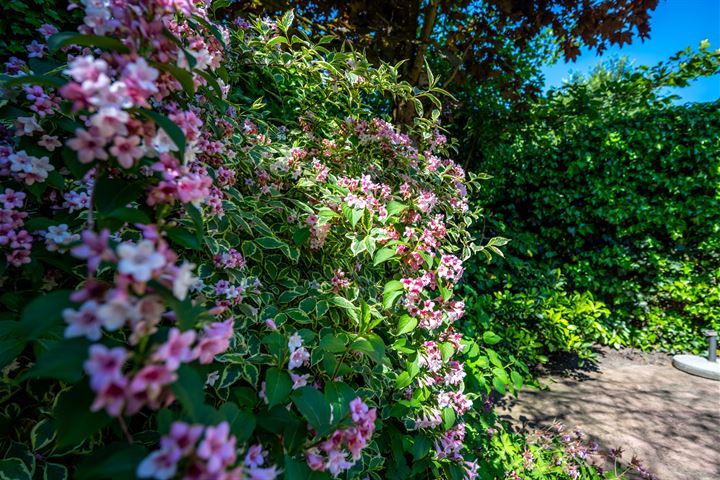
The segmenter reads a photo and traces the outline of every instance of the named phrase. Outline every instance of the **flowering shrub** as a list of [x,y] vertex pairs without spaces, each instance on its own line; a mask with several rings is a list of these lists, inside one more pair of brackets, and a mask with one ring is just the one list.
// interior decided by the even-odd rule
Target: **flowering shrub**
[[2,286],[1,348],[3,452],[0,469],[8,477],[143,478],[251,479],[356,477],[389,478],[426,477],[475,478],[480,467],[474,438],[481,438],[473,404],[481,394],[466,392],[464,358],[482,363],[481,349],[453,329],[465,306],[452,292],[463,273],[462,261],[475,251],[465,230],[475,215],[468,210],[465,173],[446,156],[451,146],[440,130],[437,110],[417,119],[405,134],[381,117],[391,97],[402,97],[422,108],[419,97],[440,106],[434,90],[414,93],[391,66],[370,67],[361,54],[331,51],[289,32],[293,15],[225,27],[212,23],[203,8],[184,1],[82,0],[84,19],[77,32],[51,33],[34,47],[28,63],[14,58],[6,64],[0,145]]

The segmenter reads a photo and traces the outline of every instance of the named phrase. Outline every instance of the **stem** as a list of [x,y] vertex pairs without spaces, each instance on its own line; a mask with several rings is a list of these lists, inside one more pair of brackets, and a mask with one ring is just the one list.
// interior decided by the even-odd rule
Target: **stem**
[[121,415],[119,416],[118,417],[118,421],[128,442],[128,443],[132,444],[133,443],[133,439],[131,434],[130,433],[123,417]]
[[94,204],[95,190],[97,182],[100,176],[100,168],[98,164],[95,169],[94,179],[92,187],[89,192],[88,211],[87,220],[88,230],[94,231]]
[[426,7],[423,15],[424,19],[416,54],[415,54],[411,68],[408,75],[408,80],[411,85],[417,85],[428,44],[434,27],[438,11],[439,0],[430,0]]

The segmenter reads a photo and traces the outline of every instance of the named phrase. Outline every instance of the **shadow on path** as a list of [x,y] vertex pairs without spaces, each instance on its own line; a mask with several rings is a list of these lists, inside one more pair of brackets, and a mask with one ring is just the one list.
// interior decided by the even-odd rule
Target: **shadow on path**
[[549,390],[523,390],[517,398],[505,398],[498,411],[518,429],[549,426],[556,420],[566,425],[568,429],[580,429],[600,445],[602,451],[621,446],[625,452],[622,460],[629,461],[634,454],[661,480],[720,480],[720,383],[686,374],[673,368],[667,356],[642,357],[603,350],[595,366],[581,369],[550,369],[543,374],[541,381]]

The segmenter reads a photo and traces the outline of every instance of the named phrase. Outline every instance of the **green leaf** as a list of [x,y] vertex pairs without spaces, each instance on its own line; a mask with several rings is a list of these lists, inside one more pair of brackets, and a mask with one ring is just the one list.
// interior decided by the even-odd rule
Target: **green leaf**
[[59,77],[44,75],[28,75],[16,77],[9,77],[4,75],[0,75],[0,84],[5,88],[9,88],[14,86],[27,84],[43,86],[54,88],[60,88],[68,82],[64,79]]
[[99,214],[105,215],[125,207],[132,202],[137,201],[143,190],[142,185],[118,178],[112,179],[104,176],[97,180],[94,191],[94,203]]
[[141,445],[135,444],[130,445],[123,443],[114,443],[94,453],[79,465],[74,477],[78,480],[98,480],[102,479],[123,480],[132,480],[136,479],[136,472],[138,464],[148,455],[147,449]]
[[295,461],[292,456],[286,453],[284,461],[285,480],[310,479],[312,473],[308,466],[306,461]]
[[56,431],[55,422],[49,418],[43,418],[33,427],[30,435],[32,450],[36,451],[44,447],[53,441],[56,436]]
[[493,385],[498,392],[503,396],[506,392],[505,384],[496,377],[494,377],[492,381]]
[[293,383],[288,373],[275,368],[270,368],[266,374],[266,396],[268,403],[268,408],[271,408],[276,405],[286,402],[291,391]]
[[130,49],[120,41],[116,39],[108,37],[96,35],[89,35],[79,34],[75,32],[60,32],[51,36],[48,40],[48,50],[53,53],[65,46],[70,45],[77,45],[85,47],[94,47],[125,54],[130,53]]
[[289,303],[299,297],[303,295],[302,293],[295,290],[286,290],[281,293],[278,297],[278,303]]
[[273,237],[262,237],[255,240],[262,248],[267,249],[278,249],[283,247],[287,248],[288,246],[287,244]]
[[393,292],[393,291],[402,290],[403,286],[401,282],[397,280],[391,280],[385,285],[384,289],[384,293]]
[[443,428],[446,430],[452,427],[456,420],[456,413],[452,408],[448,407],[442,410],[441,416],[443,420]]
[[396,248],[386,247],[377,251],[375,255],[373,264],[376,266],[390,259],[395,256]]
[[400,213],[406,209],[407,209],[407,205],[404,204],[400,202],[394,201],[390,201],[387,206],[387,208],[388,216],[392,216],[398,213]]
[[174,142],[178,149],[178,159],[184,164],[186,143],[185,135],[180,127],[163,114],[147,109],[141,108],[137,110],[148,118],[156,122],[156,123],[170,138]]
[[205,414],[206,405],[204,403],[204,399],[205,395],[204,390],[205,383],[203,379],[197,371],[188,365],[181,365],[178,371],[178,380],[169,387],[187,415],[194,421],[201,421]]
[[353,209],[351,215],[351,223],[354,228],[360,220],[361,220],[364,213],[364,209]]
[[284,15],[283,15],[278,23],[278,27],[284,32],[288,30],[294,21],[294,12],[291,8],[290,10],[286,11]]
[[483,333],[483,340],[486,344],[491,345],[493,345],[499,343],[502,339],[503,338],[490,331],[487,331]]
[[400,335],[408,333],[414,330],[417,326],[418,322],[417,318],[412,317],[408,315],[404,315],[399,318],[398,325],[396,335]]
[[361,239],[357,238],[355,238],[351,243],[350,249],[354,257],[358,255],[366,250],[366,246],[365,242]]
[[509,243],[511,240],[507,238],[501,237],[494,237],[490,239],[486,245],[487,247],[494,246],[496,247],[503,246]]
[[89,348],[91,343],[85,338],[71,338],[55,343],[53,346],[40,356],[36,364],[26,373],[22,376],[22,380],[30,378],[52,378],[64,381],[70,383],[74,383],[80,380],[84,374],[83,369],[83,363],[87,359]]
[[412,456],[415,460],[419,460],[423,458],[428,455],[432,448],[432,441],[426,436],[421,434],[414,437],[414,442],[412,446],[408,451]]
[[283,311],[289,317],[297,322],[302,324],[311,323],[311,320],[307,314],[302,310],[298,308],[292,308]]
[[385,285],[383,293],[383,306],[387,309],[391,308],[394,304],[395,300],[402,295],[404,291],[401,282],[396,280],[392,280]]
[[191,203],[185,204],[185,209],[188,214],[192,220],[195,231],[196,238],[198,239],[198,242],[202,242],[202,240],[205,230],[202,214],[196,206]]
[[275,45],[283,43],[284,44],[288,44],[288,39],[284,36],[276,36],[270,40],[266,43],[266,47],[269,48],[273,47]]
[[396,380],[396,388],[399,389],[403,389],[408,386],[412,383],[412,379],[410,375],[407,371],[403,371],[398,376]]
[[323,432],[330,426],[330,404],[321,392],[314,388],[309,386],[298,388],[291,396],[293,403],[310,425],[318,432]]
[[125,223],[134,224],[149,224],[151,221],[147,214],[141,210],[134,208],[122,207],[114,210],[105,215],[104,218],[109,219],[113,219],[121,221]]
[[23,311],[20,323],[20,330],[25,338],[29,340],[33,340],[39,338],[54,326],[63,324],[62,315],[62,311],[67,308],[73,308],[75,304],[69,299],[70,294],[70,290],[59,290],[36,297],[28,304]]
[[524,383],[522,375],[520,374],[516,371],[512,371],[511,374],[511,378],[513,383],[517,389],[521,389]]
[[385,344],[379,336],[375,334],[369,334],[365,337],[358,338],[351,344],[351,349],[367,354],[371,359],[377,363],[383,363],[385,356]]
[[95,396],[84,381],[75,385],[69,390],[61,394],[53,411],[57,429],[57,444],[59,448],[73,447],[79,444],[108,424],[112,419],[103,411],[91,412],[90,408]]
[[297,245],[301,245],[305,243],[308,239],[311,233],[309,228],[302,228],[294,230],[293,235],[293,242]]
[[167,235],[171,240],[179,245],[192,250],[201,250],[201,246],[198,241],[197,237],[187,230],[180,227],[174,227],[166,230]]
[[0,480],[31,480],[32,476],[24,462],[18,458],[8,458],[6,459],[0,460]]
[[195,93],[195,86],[193,80],[192,73],[186,70],[171,64],[152,61],[148,63],[157,69],[162,70],[170,74],[180,83],[187,95],[193,97]]
[[12,362],[24,349],[26,345],[26,342],[20,339],[14,338],[0,339],[0,368],[3,368]]
[[236,404],[228,402],[222,405],[220,409],[220,412],[228,423],[229,423],[232,434],[236,436],[239,442],[245,442],[250,438],[256,426],[256,418],[250,410],[240,410]]
[[68,472],[67,468],[63,465],[56,463],[51,463],[49,462],[45,464],[43,475],[43,480],[65,480],[69,478]]
[[221,99],[223,94],[222,90],[218,83],[216,79],[211,73],[204,71],[196,71],[197,74],[204,78],[209,86],[212,87],[212,94],[218,98],[216,99]]
[[324,335],[320,341],[320,348],[328,352],[335,353],[340,353],[345,351],[346,343],[344,339],[337,335],[330,333]]
[[341,308],[348,310],[355,311],[356,308],[354,304],[347,299],[341,296],[337,295],[330,299],[330,303]]
[[351,401],[355,399],[359,395],[346,383],[334,381],[326,384],[325,389],[325,396],[332,405],[333,416],[336,420],[345,417],[349,411]]

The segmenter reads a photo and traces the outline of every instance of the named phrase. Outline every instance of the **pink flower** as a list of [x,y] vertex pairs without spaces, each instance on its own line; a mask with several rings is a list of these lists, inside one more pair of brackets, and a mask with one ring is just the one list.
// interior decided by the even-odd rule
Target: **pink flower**
[[304,365],[309,361],[310,355],[305,347],[300,347],[291,353],[288,366],[288,369],[291,370],[298,368]]
[[123,167],[127,169],[132,167],[135,161],[143,156],[145,150],[140,146],[140,137],[136,135],[125,138],[117,135],[114,139],[114,145],[110,149],[110,153],[115,156],[119,164]]
[[177,379],[177,375],[164,365],[147,365],[140,370],[133,378],[130,384],[130,392],[134,393],[145,392],[149,400],[157,400],[160,396],[164,387],[172,383]]
[[134,62],[128,63],[123,70],[123,81],[128,85],[128,92],[138,105],[145,103],[148,97],[159,90],[155,82],[159,75],[159,71],[148,65],[145,59],[141,57]]
[[73,78],[76,82],[81,83],[88,81],[96,81],[100,76],[102,74],[106,73],[108,69],[108,63],[101,59],[95,59],[92,55],[75,57],[69,64],[69,68],[62,72]]
[[29,51],[28,57],[31,58],[35,57],[36,58],[40,58],[44,57],[45,53],[46,45],[42,44],[35,40],[33,40],[27,47],[28,53]]
[[248,467],[258,467],[263,465],[264,461],[264,457],[267,453],[263,451],[262,445],[257,444],[250,447],[245,457],[244,462]]
[[347,461],[346,454],[342,451],[333,449],[328,452],[328,459],[326,467],[330,472],[333,476],[337,477],[341,472],[346,470],[350,468],[353,464]]
[[42,128],[39,124],[35,115],[30,116],[32,117],[24,117],[20,116],[15,120],[16,136],[28,136],[32,134],[37,131],[42,131]]
[[288,343],[288,347],[291,352],[293,352],[299,348],[303,345],[303,340],[301,336],[296,332],[289,338]]
[[231,318],[223,322],[219,322],[213,323],[205,327],[203,336],[199,340],[197,345],[193,351],[193,355],[198,358],[199,362],[203,364],[210,364],[214,359],[215,355],[225,352],[229,347],[229,341],[233,334],[233,322]]
[[77,258],[87,260],[88,270],[92,272],[96,271],[99,265],[102,260],[114,260],[114,253],[108,247],[108,242],[110,234],[109,230],[104,229],[97,234],[87,229],[81,233],[82,244],[71,249],[71,254]]
[[306,386],[309,379],[310,374],[298,375],[291,372],[290,375],[292,382],[293,380],[293,384],[292,388],[293,390]]
[[121,290],[118,289],[109,293],[106,297],[106,302],[98,308],[97,315],[105,329],[109,331],[115,331],[123,327],[129,319],[132,321],[136,319],[136,314],[135,310],[134,299]]
[[211,426],[206,428],[205,435],[196,452],[197,456],[207,461],[207,470],[212,473],[218,472],[224,467],[233,464],[236,459],[235,447],[236,437],[229,435],[229,423],[223,422],[215,427]]
[[195,265],[186,261],[179,267],[172,267],[172,287],[173,293],[178,300],[183,300],[186,298],[188,291],[197,280],[197,278],[193,276]]
[[43,147],[47,149],[48,151],[53,152],[57,148],[62,146],[62,143],[59,141],[57,136],[53,136],[45,134],[41,138],[37,143],[38,145]]
[[159,480],[168,480],[174,477],[177,471],[177,464],[181,457],[180,450],[172,449],[163,449],[153,452],[139,464],[136,473],[139,478],[153,478]]
[[58,29],[54,26],[46,23],[40,26],[37,30],[46,40],[51,36],[57,33],[58,33]]
[[6,188],[4,193],[0,195],[0,200],[3,204],[4,208],[9,210],[23,207],[24,199],[26,198],[26,194],[22,192],[16,192],[10,188]]
[[127,351],[121,347],[110,349],[101,344],[95,344],[90,347],[88,360],[84,364],[84,370],[90,377],[90,386],[95,392],[108,386],[111,382],[116,381],[122,383],[124,379],[121,370],[124,363],[127,357]]
[[350,410],[352,417],[353,421],[357,423],[364,419],[367,414],[369,410],[367,404],[363,403],[360,397],[356,397],[355,399],[350,402]]
[[126,401],[127,380],[123,376],[112,379],[98,391],[95,400],[89,409],[92,411],[98,411],[104,408],[110,416],[118,417],[121,413]]
[[110,138],[116,135],[125,136],[128,131],[126,125],[130,118],[128,112],[113,106],[108,106],[101,109],[88,120],[92,126],[97,128],[97,132],[103,137]]
[[106,141],[99,133],[97,128],[91,128],[89,131],[79,128],[75,131],[76,137],[67,141],[67,145],[72,149],[78,153],[78,160],[82,163],[86,164],[91,162],[96,159],[103,160],[107,160],[108,155],[104,148]]
[[277,478],[280,473],[275,465],[268,468],[264,468],[252,467],[247,470],[247,474],[250,480],[273,480]]
[[201,425],[190,425],[184,422],[177,421],[172,424],[169,433],[161,438],[160,445],[163,450],[177,450],[183,455],[189,454],[193,451],[195,444],[202,434],[204,427]]
[[137,244],[129,241],[121,244],[117,247],[117,253],[119,257],[118,270],[121,273],[131,275],[137,282],[147,282],[152,278],[155,271],[162,267],[166,264],[166,259],[164,255],[156,251],[154,243],[149,240],[143,240]]
[[91,340],[96,341],[100,339],[102,335],[101,326],[101,322],[97,315],[97,311],[99,306],[97,302],[93,300],[89,300],[82,305],[78,311],[68,308],[63,310],[62,315],[68,326],[65,330],[65,337],[69,338],[73,337],[84,336]]
[[318,450],[315,448],[305,452],[306,461],[310,469],[314,471],[323,471],[325,468],[324,460],[322,456],[318,454]]
[[181,363],[186,363],[192,361],[194,357],[190,347],[195,340],[196,334],[195,330],[189,330],[181,333],[179,329],[175,328],[171,328],[167,341],[159,347],[152,357],[153,361],[164,361],[168,369],[173,370],[177,370]]

